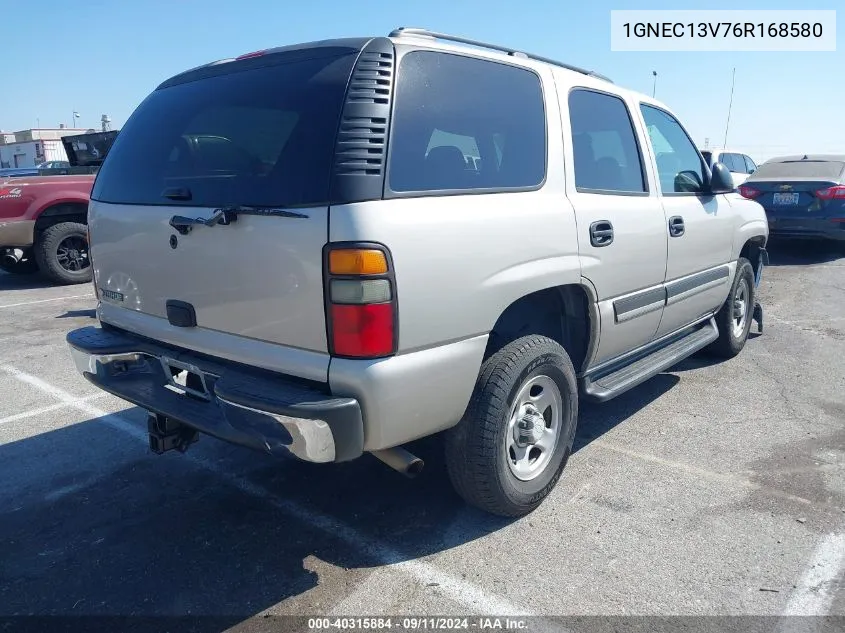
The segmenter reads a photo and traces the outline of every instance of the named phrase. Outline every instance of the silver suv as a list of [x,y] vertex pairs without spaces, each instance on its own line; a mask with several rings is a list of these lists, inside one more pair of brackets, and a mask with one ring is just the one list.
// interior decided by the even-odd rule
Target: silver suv
[[274,455],[291,455],[313,462],[343,462],[370,453],[403,473],[417,474],[423,463],[406,449],[409,441],[436,434],[442,438],[451,481],[466,501],[492,513],[517,517],[535,509],[554,487],[572,451],[580,398],[608,401],[703,348],[727,358],[739,353],[760,310],[755,301],[769,231],[762,207],[733,193],[729,171],[719,163],[710,169],[677,118],[655,99],[623,89],[596,73],[502,47],[418,29],[400,29],[385,37],[327,40],[257,52],[191,69],[164,82],[138,107],[120,133],[95,181],[88,214],[99,326],[74,330],[67,339],[79,370],[95,385],[148,411],[150,446],[154,451],[185,450],[202,433]]

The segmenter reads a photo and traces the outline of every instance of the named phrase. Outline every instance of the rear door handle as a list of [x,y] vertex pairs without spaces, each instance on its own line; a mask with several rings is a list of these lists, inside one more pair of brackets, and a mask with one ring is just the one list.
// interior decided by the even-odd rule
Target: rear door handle
[[614,237],[612,222],[605,220],[593,222],[590,226],[590,241],[592,246],[597,247],[602,247],[610,245],[613,241]]
[[685,230],[684,221],[681,216],[674,216],[669,219],[669,230],[670,236],[674,237],[678,237],[684,234]]

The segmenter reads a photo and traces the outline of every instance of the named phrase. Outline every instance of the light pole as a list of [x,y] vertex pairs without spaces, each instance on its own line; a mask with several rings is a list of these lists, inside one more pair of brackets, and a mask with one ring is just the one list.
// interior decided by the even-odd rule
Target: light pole
[[654,99],[656,92],[657,72],[653,70],[652,72],[653,76],[653,92],[652,96]]

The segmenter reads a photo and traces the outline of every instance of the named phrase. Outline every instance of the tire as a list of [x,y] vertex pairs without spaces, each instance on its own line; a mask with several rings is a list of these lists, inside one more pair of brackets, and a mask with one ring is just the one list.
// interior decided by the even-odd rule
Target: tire
[[[64,222],[49,227],[43,231],[37,240],[34,249],[36,261],[43,274],[51,280],[60,284],[76,284],[90,282],[92,278],[92,271],[88,255],[87,228],[85,224],[74,222]],[[74,253],[80,253],[84,250],[84,257],[75,257]]]
[[26,249],[24,252],[23,258],[16,263],[12,264],[7,264],[0,258],[0,269],[7,273],[19,275],[28,275],[38,272],[39,268],[30,249]]
[[[459,495],[469,504],[492,514],[508,517],[524,516],[537,508],[556,485],[572,451],[578,415],[578,394],[575,370],[565,350],[555,341],[539,335],[528,335],[511,342],[486,360],[482,366],[472,397],[462,420],[444,434],[446,465],[452,484]],[[550,447],[532,462],[537,472],[531,476],[531,455],[541,444],[529,444],[523,449],[511,425],[517,410],[526,410],[520,405],[528,399],[520,397],[532,383],[528,392],[536,394],[539,387],[540,406],[550,418],[533,417],[534,422],[546,423],[537,431]],[[514,465],[510,448],[516,449],[527,458]],[[560,398],[556,405],[545,407],[543,402],[555,403],[555,387]],[[552,437],[549,427],[550,421],[556,430]],[[552,418],[555,406],[559,411],[558,418]]]
[[[715,356],[726,359],[732,358],[738,355],[745,346],[753,319],[753,314],[756,297],[756,290],[754,284],[754,271],[750,261],[742,257],[738,259],[737,271],[727,299],[716,316],[716,321],[719,331],[719,338],[708,347],[707,351]],[[736,316],[735,309],[739,300],[743,302],[743,313],[741,317]],[[743,327],[738,327],[741,321]]]

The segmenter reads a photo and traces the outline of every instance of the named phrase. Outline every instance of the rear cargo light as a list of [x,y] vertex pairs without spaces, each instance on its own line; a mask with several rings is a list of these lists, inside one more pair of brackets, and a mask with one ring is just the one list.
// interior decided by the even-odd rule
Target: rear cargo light
[[325,259],[327,324],[330,351],[332,355],[353,358],[377,358],[391,355],[396,352],[397,313],[396,306],[395,279],[386,249],[369,245],[358,248],[346,245],[328,246]]
[[823,200],[840,199],[845,199],[845,186],[839,185],[815,191],[816,197]]
[[754,199],[760,196],[763,193],[759,190],[750,186],[744,185],[740,185],[738,189],[740,194],[745,198],[750,199]]

